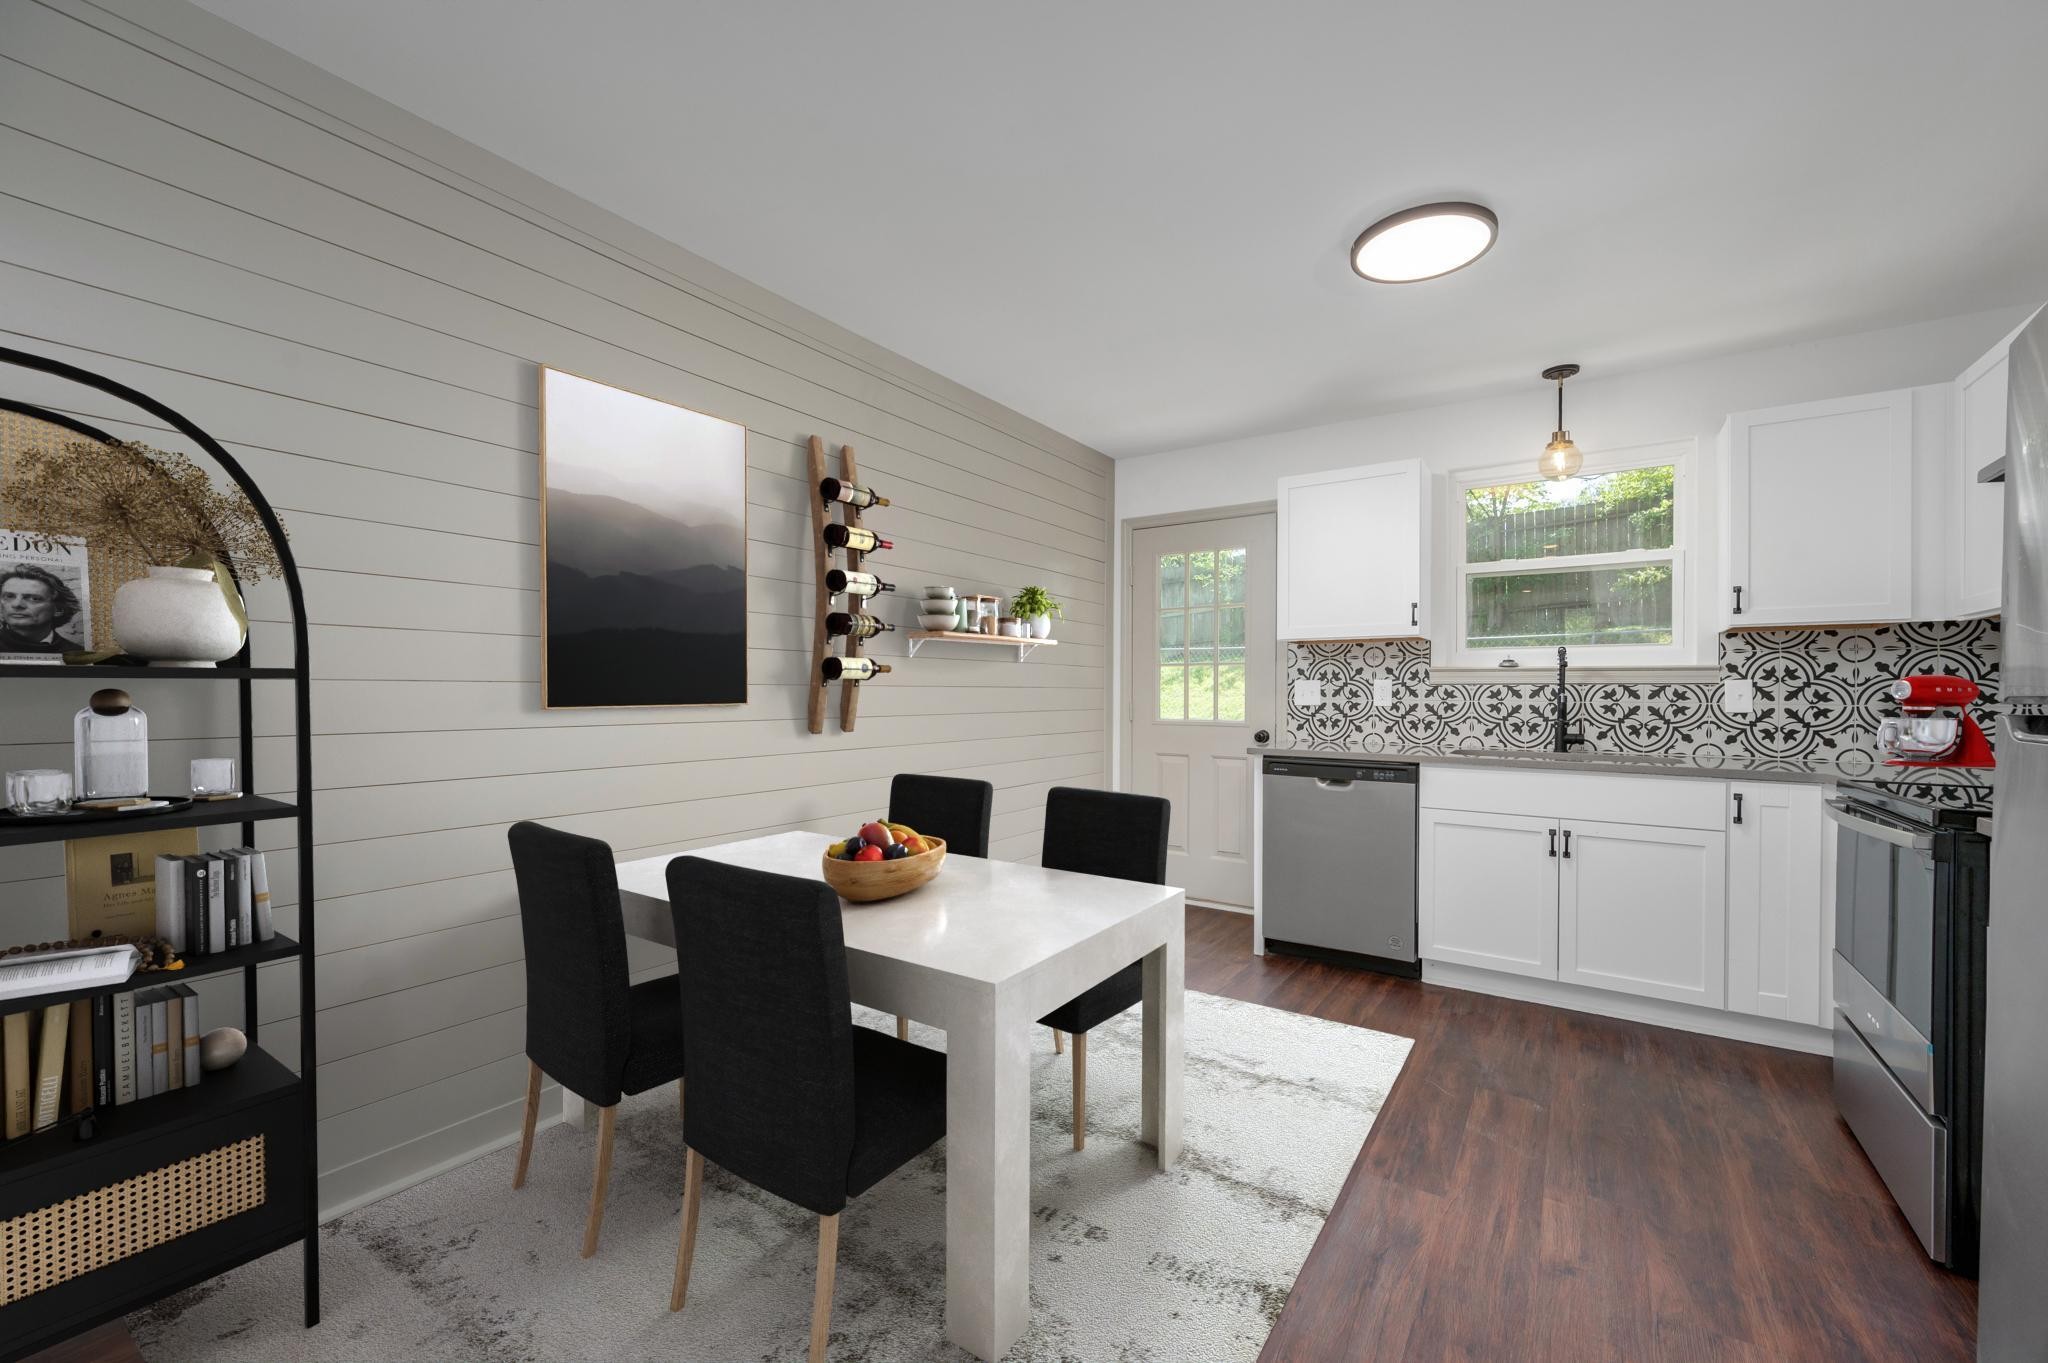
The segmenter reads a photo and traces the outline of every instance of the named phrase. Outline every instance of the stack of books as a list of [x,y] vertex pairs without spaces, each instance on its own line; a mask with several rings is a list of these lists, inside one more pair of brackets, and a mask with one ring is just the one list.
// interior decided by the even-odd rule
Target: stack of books
[[167,985],[84,999],[8,1014],[0,1023],[0,1133],[10,1140],[49,1128],[64,1118],[196,1085],[201,1082],[199,998],[189,985]]
[[199,956],[270,940],[274,935],[265,854],[247,846],[187,856],[159,855],[156,860],[156,931],[182,955]]

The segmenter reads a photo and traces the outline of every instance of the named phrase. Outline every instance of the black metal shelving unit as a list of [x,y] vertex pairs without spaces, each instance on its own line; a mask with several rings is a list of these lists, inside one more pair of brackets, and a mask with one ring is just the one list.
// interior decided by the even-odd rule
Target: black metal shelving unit
[[[300,575],[276,512],[237,461],[213,438],[181,414],[120,382],[51,358],[0,346],[0,364],[64,379],[121,400],[176,429],[214,461],[254,507],[277,552],[291,611],[292,663],[285,667],[255,667],[248,642],[239,656],[215,669],[0,664],[0,682],[69,685],[86,693],[114,679],[231,684],[237,689],[240,761],[245,791],[258,788],[252,725],[254,684],[283,682],[292,686],[296,767],[293,799],[256,797],[200,803],[160,814],[93,814],[52,821],[0,824],[0,848],[96,836],[121,828],[156,829],[239,825],[241,843],[253,846],[258,822],[290,819],[296,824],[298,934],[189,960],[182,971],[140,973],[122,984],[0,1001],[0,1014],[232,972],[242,974],[248,1054],[232,1069],[210,1073],[200,1085],[94,1112],[90,1130],[71,1122],[0,1145],[0,1225],[223,1149],[260,1139],[261,1191],[253,1204],[21,1296],[0,1296],[0,1360],[18,1359],[294,1242],[302,1244],[304,1322],[309,1328],[319,1321],[316,1068],[315,919],[308,628]],[[299,1051],[297,1073],[260,1045],[258,1031],[259,966],[295,958],[299,977]],[[39,418],[103,445],[117,443],[112,435],[64,413],[0,396],[0,408]]]

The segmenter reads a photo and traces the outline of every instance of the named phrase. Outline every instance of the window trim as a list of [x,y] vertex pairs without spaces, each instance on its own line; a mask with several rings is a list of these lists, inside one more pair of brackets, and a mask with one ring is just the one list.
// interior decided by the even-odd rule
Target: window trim
[[1670,548],[1474,564],[1464,559],[1466,492],[1475,488],[1540,481],[1525,463],[1459,471],[1452,476],[1453,495],[1445,499],[1447,576],[1452,608],[1443,612],[1436,652],[1447,668],[1518,675],[1555,669],[1555,648],[1475,649],[1465,643],[1470,581],[1473,576],[1493,576],[1669,562],[1672,568],[1672,642],[1667,645],[1572,645],[1574,664],[1587,670],[1689,667],[1699,659],[1696,594],[1693,584],[1694,531],[1700,512],[1694,477],[1696,441],[1681,440],[1588,453],[1580,472],[1586,476],[1665,465],[1674,468],[1673,542]]

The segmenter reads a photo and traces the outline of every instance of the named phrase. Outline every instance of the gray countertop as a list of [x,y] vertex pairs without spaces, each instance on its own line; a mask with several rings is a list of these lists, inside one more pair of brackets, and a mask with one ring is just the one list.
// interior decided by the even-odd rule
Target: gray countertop
[[1601,753],[1578,751],[1557,755],[1544,750],[1510,751],[1495,749],[1391,748],[1378,752],[1255,747],[1247,751],[1288,757],[1475,767],[1502,770],[1613,773],[1690,778],[1820,784],[1847,782],[1875,783],[1890,787],[1958,787],[1980,793],[1985,802],[1990,801],[1991,771],[1930,768],[1909,769],[1885,767],[1869,754],[1855,753],[1849,762],[1731,755]]

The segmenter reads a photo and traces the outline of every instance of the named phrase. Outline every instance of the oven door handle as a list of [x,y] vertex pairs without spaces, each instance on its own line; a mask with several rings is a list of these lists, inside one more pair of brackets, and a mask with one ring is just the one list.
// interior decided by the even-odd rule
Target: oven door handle
[[1838,799],[1824,801],[1824,812],[1831,821],[1852,832],[1876,838],[1894,846],[1920,852],[1931,852],[1934,840],[1931,835],[1876,821],[1852,810],[1847,801]]

